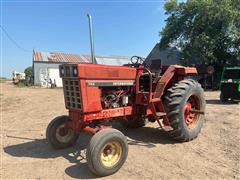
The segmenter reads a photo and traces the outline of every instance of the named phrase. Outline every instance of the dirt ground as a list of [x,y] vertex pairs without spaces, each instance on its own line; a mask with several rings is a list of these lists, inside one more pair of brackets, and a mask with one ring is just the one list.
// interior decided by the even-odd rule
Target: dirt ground
[[[129,148],[129,155],[123,167],[116,173],[102,179],[215,179],[240,179],[240,104],[221,104],[219,101],[219,92],[206,92],[207,105],[206,120],[204,127],[198,138],[190,142],[184,143],[179,143],[168,138],[158,128],[157,124],[149,124],[143,128],[127,131],[123,128],[119,127],[128,138]],[[45,131],[48,124],[53,118],[60,115],[67,114],[64,104],[63,94],[62,89],[19,88],[7,83],[1,83],[2,91],[0,95],[1,101],[1,113],[2,117],[1,130],[1,168],[0,175],[2,179],[91,179],[98,178],[90,172],[87,166],[85,158],[85,149],[89,141],[90,137],[82,133],[77,143],[74,147],[63,150],[53,150],[48,144],[45,138]]]

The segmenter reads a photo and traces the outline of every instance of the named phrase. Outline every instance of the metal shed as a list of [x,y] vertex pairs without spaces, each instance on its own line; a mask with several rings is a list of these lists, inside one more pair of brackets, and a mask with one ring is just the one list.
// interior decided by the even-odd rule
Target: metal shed
[[158,44],[156,44],[154,48],[152,50],[147,57],[145,61],[151,63],[151,61],[160,60],[161,60],[162,65],[169,65],[176,64],[180,65],[181,63],[182,54],[181,51],[176,48],[172,47],[167,48],[163,49],[160,49]]

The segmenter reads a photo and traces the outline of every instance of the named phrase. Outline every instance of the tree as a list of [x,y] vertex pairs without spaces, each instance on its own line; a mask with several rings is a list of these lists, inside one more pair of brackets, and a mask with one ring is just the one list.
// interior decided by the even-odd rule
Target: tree
[[27,85],[31,85],[32,83],[32,66],[29,66],[31,67],[27,67],[24,71],[25,75],[25,84]]
[[166,20],[166,25],[160,33],[161,40],[159,44],[160,48],[165,48],[171,45],[181,49],[184,57],[183,64],[191,65],[192,64],[198,65],[199,64],[212,64],[221,67],[224,65],[240,65],[240,0],[189,0],[185,3],[178,3],[177,0],[168,0],[164,6],[168,18]]
[[28,67],[24,70],[25,76],[29,76],[28,77],[32,76],[32,66]]

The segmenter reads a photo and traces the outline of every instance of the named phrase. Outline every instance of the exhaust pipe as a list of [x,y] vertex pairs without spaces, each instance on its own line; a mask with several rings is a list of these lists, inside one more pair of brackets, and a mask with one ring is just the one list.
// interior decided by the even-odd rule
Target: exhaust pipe
[[93,31],[92,28],[92,18],[90,14],[87,14],[87,16],[89,20],[89,28],[90,38],[91,52],[91,60],[93,64],[97,64],[95,56],[94,47]]

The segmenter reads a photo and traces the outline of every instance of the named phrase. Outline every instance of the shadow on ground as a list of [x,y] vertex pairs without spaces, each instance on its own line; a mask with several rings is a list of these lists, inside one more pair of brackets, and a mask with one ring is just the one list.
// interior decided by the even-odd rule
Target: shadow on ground
[[146,147],[151,148],[157,146],[154,144],[171,144],[178,143],[178,142],[171,139],[169,137],[164,131],[159,128],[147,127],[148,126],[144,127],[135,129],[128,129],[116,123],[116,124],[113,125],[113,127],[121,131],[125,135],[128,137],[128,144],[131,145],[145,146]]
[[[81,133],[78,140],[77,144],[70,148],[65,149],[61,150],[55,150],[51,148],[46,139],[38,139],[28,142],[20,144],[8,146],[4,148],[4,152],[12,156],[19,157],[26,157],[46,159],[59,157],[61,156],[67,159],[70,162],[75,164],[65,169],[66,174],[73,178],[88,179],[98,178],[88,169],[86,161],[86,148],[91,138],[91,136]],[[114,124],[113,127],[123,132],[128,138],[128,145],[144,146],[150,148],[157,146],[154,144],[172,144],[177,142],[172,140],[167,137],[165,133],[158,129],[153,128],[149,127],[145,127],[136,129],[132,129],[128,130],[122,126],[118,124]],[[32,139],[20,137],[8,136],[8,138],[12,138],[25,139],[31,140]]]
[[[91,137],[85,134],[80,134],[77,144],[70,148],[65,149],[61,150],[56,150],[51,147],[48,143],[46,139],[38,139],[28,142],[20,144],[5,147],[4,152],[10,155],[17,157],[27,157],[45,159],[61,157],[61,156],[67,159],[70,163],[74,163],[74,165],[69,167],[65,170],[66,174],[74,178],[87,179],[92,179],[97,178],[94,174],[93,175],[89,169],[88,169],[85,156],[85,150],[87,145],[90,140]],[[17,137],[9,136],[9,138],[28,139],[28,138]]]

